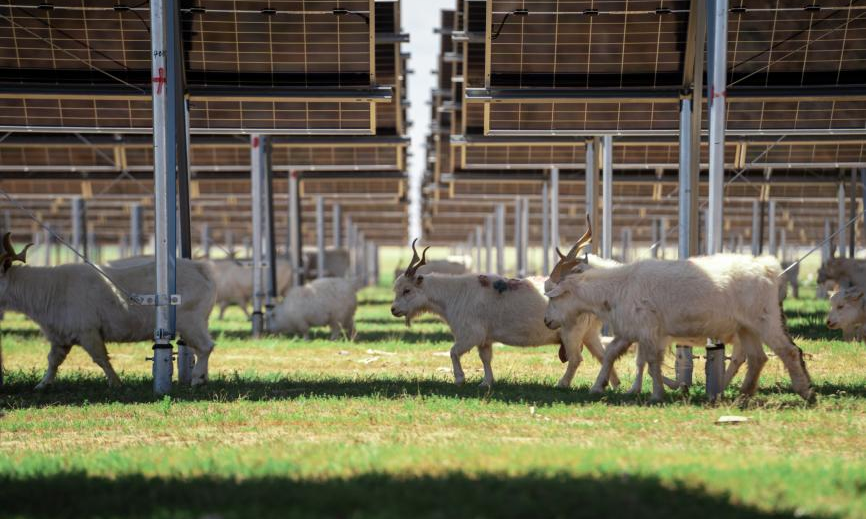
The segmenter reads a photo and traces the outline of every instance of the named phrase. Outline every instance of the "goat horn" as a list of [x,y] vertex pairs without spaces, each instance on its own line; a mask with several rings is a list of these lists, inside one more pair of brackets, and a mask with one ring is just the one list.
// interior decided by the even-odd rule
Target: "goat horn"
[[566,256],[562,254],[562,253],[558,247],[555,247],[555,250],[560,260],[562,260],[566,258]]
[[419,238],[415,238],[412,243],[413,257],[410,262],[404,274],[407,277],[412,277],[420,266],[426,263],[425,254],[426,256],[426,251],[429,247],[425,248],[422,254],[422,257],[419,257],[416,248],[416,244]]
[[7,271],[12,265],[13,261],[19,261],[22,263],[26,263],[26,254],[28,249],[34,245],[32,243],[28,243],[20,252],[16,253],[12,244],[11,232],[7,232],[3,238],[3,252],[0,256],[0,264],[3,272]]

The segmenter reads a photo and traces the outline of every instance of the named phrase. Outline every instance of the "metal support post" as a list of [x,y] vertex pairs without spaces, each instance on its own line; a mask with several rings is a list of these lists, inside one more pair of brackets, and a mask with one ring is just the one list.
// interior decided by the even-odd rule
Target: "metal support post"
[[550,216],[548,184],[546,182],[542,184],[542,198],[541,202],[542,222],[542,274],[545,275],[550,272],[550,257],[551,253],[550,238]]
[[560,194],[559,183],[560,173],[559,168],[553,167],[550,171],[549,205],[550,225],[550,233],[549,238],[551,246],[551,250],[547,253],[549,257],[554,253],[553,249],[559,246],[560,242],[559,215],[559,192]]
[[520,252],[520,248],[522,243],[522,239],[520,234],[522,229],[522,197],[515,197],[513,230],[514,238],[515,262],[515,274],[518,278],[523,267],[521,263],[522,256]]
[[274,180],[272,162],[272,145],[271,138],[262,136],[262,148],[264,168],[263,196],[264,202],[264,246],[263,256],[266,263],[264,270],[265,300],[265,329],[270,331],[270,324],[267,320],[276,304],[278,271],[275,213],[274,206]]
[[529,263],[528,259],[529,245],[529,224],[530,202],[528,198],[524,197],[521,208],[522,212],[521,217],[521,233],[520,231],[521,243],[520,251],[521,257],[521,270],[520,277],[527,277],[529,270]]
[[723,384],[725,369],[725,351],[724,344],[709,342],[706,349],[707,358],[705,366],[706,388],[707,395],[710,401],[714,402],[718,400],[724,389]]
[[486,273],[493,273],[493,249],[494,233],[493,216],[487,216],[485,219],[485,246],[486,252],[485,257],[486,261],[485,270]]
[[724,151],[726,122],[725,118],[726,72],[728,25],[728,0],[709,0],[708,23],[708,76],[709,146],[709,193],[707,227],[707,254],[715,254],[721,251],[722,245],[723,220],[724,176]]
[[505,272],[505,204],[501,203],[496,206],[496,236],[497,260],[496,273],[503,276]]
[[340,250],[342,246],[341,239],[341,221],[342,223],[341,206],[335,203],[332,207],[332,223],[333,245],[335,250]]
[[[599,166],[598,154],[600,150],[600,142],[598,138],[586,139],[585,148],[585,202],[586,212],[589,217],[590,224],[594,232],[597,232],[599,221],[599,206],[598,202],[599,196]],[[590,252],[597,255],[599,251],[598,240],[594,239],[590,242],[589,246]]]
[[130,213],[130,256],[138,256],[142,255],[143,223],[143,209],[140,204],[137,203],[132,205]]
[[251,146],[251,193],[252,215],[252,282],[253,289],[252,300],[253,304],[252,321],[252,336],[256,338],[260,337],[264,329],[263,316],[264,289],[263,282],[263,264],[264,214],[263,185],[265,181],[265,168],[262,137],[258,134],[252,134],[250,138]]
[[844,232],[844,228],[846,221],[846,214],[845,207],[846,201],[844,184],[840,182],[837,193],[837,208],[838,212],[837,217],[837,229],[838,233],[837,238],[837,251],[838,257],[843,258],[846,256],[846,233]]
[[[86,258],[88,258],[88,246],[86,220],[86,208],[84,199],[81,197],[74,197],[71,202],[71,212],[73,235],[72,244],[74,249],[80,253]],[[75,260],[77,262],[81,260],[76,257]]]
[[602,257],[606,259],[611,259],[612,255],[613,229],[613,162],[613,153],[612,138],[609,134],[603,137],[603,176],[602,197],[603,201],[602,206]]
[[849,246],[848,257],[855,258],[856,254],[856,231],[857,223],[856,219],[857,213],[857,201],[856,197],[857,189],[857,170],[852,168],[850,174],[850,184],[849,189],[850,193],[849,208],[849,216],[848,221],[852,222],[849,227],[848,248]]
[[325,209],[324,198],[321,196],[317,196],[316,199],[316,271],[316,278],[319,279],[326,277],[325,264],[325,228],[324,215]]
[[768,222],[769,254],[772,256],[778,256],[777,232],[776,225],[776,200],[770,200],[768,210]]
[[168,69],[167,55],[175,48],[173,39],[178,36],[169,30],[170,11],[168,7],[174,3],[165,0],[152,0],[150,6],[152,86],[155,237],[156,320],[153,365],[154,390],[157,395],[168,394],[171,389],[173,367],[172,356],[172,341],[175,335],[174,307],[170,304],[176,277],[176,225],[175,221],[177,208],[176,187],[176,127],[175,119],[178,115],[174,109],[174,100],[167,97],[177,95],[174,91],[165,87],[167,74],[176,72]]
[[289,213],[288,217],[289,237],[289,247],[293,281],[293,286],[301,286],[303,283],[303,261],[301,231],[300,197],[299,184],[299,173],[296,171],[291,171],[289,177]]
[[476,270],[479,272],[482,272],[482,265],[483,227],[479,225],[475,229],[473,239],[474,237],[474,248],[475,256],[474,261],[477,266]]
[[203,257],[210,260],[211,254],[211,245],[210,228],[208,223],[203,223],[200,229],[200,244]]

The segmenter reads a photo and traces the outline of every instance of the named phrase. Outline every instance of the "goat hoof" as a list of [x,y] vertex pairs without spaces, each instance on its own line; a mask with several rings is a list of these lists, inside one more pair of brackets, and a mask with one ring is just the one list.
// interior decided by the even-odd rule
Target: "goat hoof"
[[560,380],[556,385],[557,388],[564,389],[568,389],[570,386],[570,382]]
[[485,389],[489,389],[492,388],[492,381],[483,381],[479,384],[479,388]]
[[454,380],[455,385],[459,387],[463,385],[465,381],[465,379],[463,378],[455,378],[455,382]]
[[594,385],[590,388],[589,392],[592,394],[602,394],[604,391],[604,387],[595,385]]

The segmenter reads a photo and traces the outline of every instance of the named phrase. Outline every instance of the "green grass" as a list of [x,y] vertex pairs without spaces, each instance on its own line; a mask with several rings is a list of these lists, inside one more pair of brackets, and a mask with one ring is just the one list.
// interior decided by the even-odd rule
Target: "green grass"
[[[389,314],[390,290],[367,289],[357,315],[359,335],[356,343],[327,341],[327,330],[318,330],[311,342],[272,337],[257,341],[247,339],[248,325],[236,310],[226,321],[212,323],[217,345],[211,364],[212,381],[203,388],[177,388],[170,398],[156,398],[151,393],[147,343],[108,346],[125,385],[113,391],[80,348],[73,349],[54,387],[42,393],[31,390],[44,371],[47,346],[34,325],[17,314],[8,314],[2,325],[7,385],[0,392],[0,517],[328,517],[343,518],[438,517],[747,517],[866,517],[866,366],[861,345],[848,343],[822,325],[827,302],[808,299],[786,302],[789,327],[806,353],[820,399],[810,407],[793,394],[777,359],[770,357],[757,397],[741,408],[731,388],[719,406],[710,406],[697,387],[689,395],[670,393],[664,406],[647,406],[648,393],[635,398],[614,390],[600,397],[587,393],[599,365],[589,358],[579,370],[572,390],[553,388],[563,369],[554,348],[526,349],[495,347],[493,366],[497,381],[492,391],[478,389],[482,369],[474,351],[465,357],[468,385],[458,388],[451,383],[448,328],[431,318],[419,319],[410,330]],[[745,415],[750,421],[736,426],[714,425],[719,415]],[[632,381],[632,355],[617,365],[627,385]],[[694,370],[700,380],[704,365],[698,359]]]

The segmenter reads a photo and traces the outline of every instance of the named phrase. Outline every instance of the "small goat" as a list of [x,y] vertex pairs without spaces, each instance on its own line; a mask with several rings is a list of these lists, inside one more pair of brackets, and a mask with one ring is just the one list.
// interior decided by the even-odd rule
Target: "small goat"
[[300,334],[308,340],[310,327],[329,325],[331,332],[331,340],[340,339],[341,329],[351,341],[354,336],[354,315],[357,304],[356,292],[358,288],[353,280],[345,278],[322,278],[300,287],[292,288],[281,303],[267,315],[268,330],[273,333],[292,334]]

